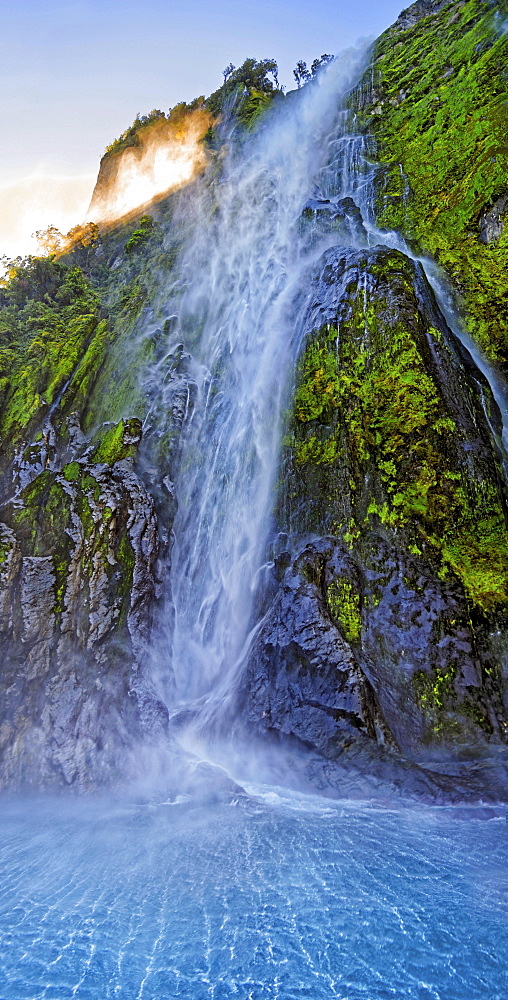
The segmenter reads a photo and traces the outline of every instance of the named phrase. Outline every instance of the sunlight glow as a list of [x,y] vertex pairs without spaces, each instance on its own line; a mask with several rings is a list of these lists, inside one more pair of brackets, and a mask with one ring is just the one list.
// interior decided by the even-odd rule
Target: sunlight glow
[[187,115],[178,126],[165,120],[139,133],[140,144],[116,154],[110,154],[103,162],[88,214],[95,221],[112,221],[130,213],[158,197],[177,189],[192,180],[207,166],[207,152],[200,140],[210,125],[211,117],[203,108]]
[[94,175],[72,176],[49,174],[47,166],[29,176],[13,182],[0,186],[0,254],[13,258],[41,252],[36,239],[33,235],[36,231],[52,225],[64,233],[85,216],[94,182]]

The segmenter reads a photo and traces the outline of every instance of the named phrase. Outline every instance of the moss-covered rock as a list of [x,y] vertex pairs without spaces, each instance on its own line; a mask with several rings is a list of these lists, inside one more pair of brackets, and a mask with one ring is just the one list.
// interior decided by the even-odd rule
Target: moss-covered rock
[[442,318],[421,269],[400,252],[379,247],[355,252],[341,248],[327,251],[315,269],[313,305],[307,320],[308,333],[298,366],[293,408],[285,440],[284,479],[279,506],[279,523],[291,536],[293,552],[308,534],[333,536],[351,555],[338,564],[329,556],[311,581],[374,692],[380,712],[398,746],[413,754],[426,742],[475,743],[505,737],[500,658],[489,637],[508,620],[508,536],[500,455],[488,429],[500,420],[484,379]]
[[460,295],[469,331],[491,358],[506,366],[508,355],[508,301],[505,282],[508,265],[507,179],[508,173],[508,36],[503,28],[508,11],[505,5],[483,0],[453,0],[413,4],[375,44],[373,65],[352,100],[364,129],[374,134],[382,169],[378,175],[378,219],[380,226],[401,231],[420,251],[431,255],[444,268]]
[[65,463],[62,468],[42,471],[4,509],[0,533],[2,560],[0,564],[0,644],[4,666],[0,679],[2,709],[0,724],[11,735],[3,741],[0,768],[0,787],[9,787],[21,781],[46,785],[68,783],[82,789],[112,778],[119,769],[118,752],[121,745],[126,753],[141,733],[142,718],[134,693],[147,666],[147,645],[158,589],[155,567],[160,552],[154,503],[124,459],[126,426],[120,423],[116,441],[107,443],[108,456],[97,464],[82,457]]

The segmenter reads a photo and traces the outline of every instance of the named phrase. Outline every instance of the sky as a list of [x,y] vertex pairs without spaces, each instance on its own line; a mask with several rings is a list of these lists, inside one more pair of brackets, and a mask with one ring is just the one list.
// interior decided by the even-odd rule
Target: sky
[[13,0],[0,0],[0,134],[3,140],[0,161],[0,255],[30,252],[27,232],[53,224],[64,231],[83,219],[104,148],[130,125],[136,116],[157,108],[166,111],[178,102],[209,94],[222,84],[222,70],[230,63],[239,66],[246,57],[277,59],[280,82],[293,89],[292,70],[300,58],[310,62],[325,52],[336,54],[362,38],[375,38],[392,23],[409,0],[285,0]]

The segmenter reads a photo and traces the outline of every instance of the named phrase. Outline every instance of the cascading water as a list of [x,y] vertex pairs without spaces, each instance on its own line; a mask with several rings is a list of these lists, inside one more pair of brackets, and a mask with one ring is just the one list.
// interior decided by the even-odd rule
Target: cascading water
[[175,619],[173,635],[173,680],[177,703],[208,697],[207,718],[213,717],[213,700],[231,688],[231,673],[246,650],[253,621],[253,603],[266,549],[278,462],[282,415],[288,385],[301,345],[303,317],[309,306],[304,289],[310,264],[329,246],[340,244],[354,247],[384,245],[399,250],[422,265],[449,325],[473,355],[477,366],[487,379],[507,425],[506,397],[492,370],[461,329],[440,276],[432,262],[414,256],[399,233],[380,231],[375,225],[375,145],[371,137],[352,132],[350,112],[343,108],[344,96],[363,58],[358,52],[346,60],[336,60],[319,75],[318,80],[273,114],[272,121],[251,141],[230,153],[217,184],[203,184],[187,206],[195,221],[195,234],[183,261],[184,291],[179,308],[181,338],[194,354],[195,398],[184,430],[182,467],[178,479],[179,511],[175,522],[172,585]]
[[[337,147],[344,116],[337,109],[361,62],[362,54],[355,53],[326,67],[315,83],[297,95],[249,145],[232,155],[212,193],[204,185],[197,208],[200,218],[198,234],[183,264],[190,277],[179,309],[183,340],[195,345],[197,398],[184,440],[173,557],[172,594],[176,612],[173,655],[176,693],[186,700],[201,695],[235,665],[248,636],[257,575],[265,553],[277,466],[281,415],[287,383],[299,344],[294,322],[289,322],[301,277],[309,263],[309,249],[300,224],[303,207],[319,186],[321,197],[350,195],[356,174]],[[344,166],[337,185],[334,159],[340,157]],[[199,344],[195,343],[195,329],[201,329]],[[353,143],[353,157],[358,157],[358,145]]]
[[[178,797],[165,801],[42,802],[4,801],[0,822],[1,891],[0,896],[0,996],[6,1000],[57,1000],[125,997],[140,1000],[244,998],[267,1000],[407,997],[416,1000],[500,1000],[505,995],[506,897],[503,893],[504,814],[499,808],[441,808],[323,799],[256,784],[246,795],[206,804]],[[188,275],[179,309],[182,340],[195,357],[190,364],[195,389],[182,381],[179,405],[184,421],[172,587],[175,606],[174,665],[177,698],[190,701],[228,679],[249,637],[256,583],[265,556],[286,386],[300,346],[299,318],[309,306],[304,277],[314,257],[336,242],[359,246],[383,242],[409,253],[399,236],[380,232],[373,226],[371,149],[368,138],[345,134],[345,115],[336,108],[359,59],[346,66],[336,62],[259,136],[224,166],[220,185],[192,192],[196,238],[183,263]]]

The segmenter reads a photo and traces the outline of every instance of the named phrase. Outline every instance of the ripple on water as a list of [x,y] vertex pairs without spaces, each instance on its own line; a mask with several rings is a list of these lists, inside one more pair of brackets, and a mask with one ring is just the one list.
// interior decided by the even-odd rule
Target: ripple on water
[[507,826],[498,814],[427,808],[383,810],[360,804],[326,802],[264,790],[254,803],[239,807],[65,805],[45,802],[4,802],[0,824],[0,1000],[106,1000],[155,1000],[221,998],[341,1000],[504,1000],[507,994],[508,920],[505,859]]

